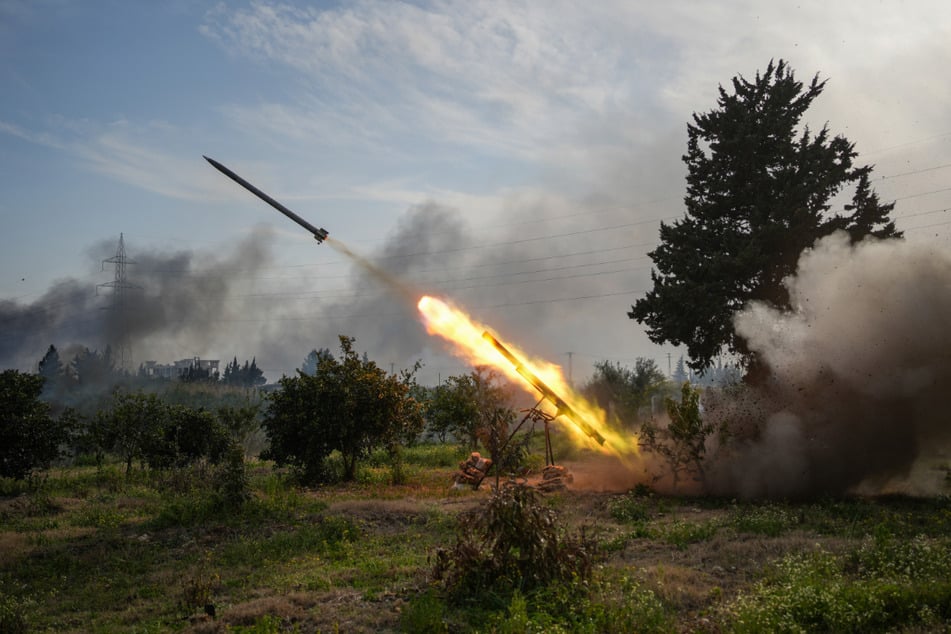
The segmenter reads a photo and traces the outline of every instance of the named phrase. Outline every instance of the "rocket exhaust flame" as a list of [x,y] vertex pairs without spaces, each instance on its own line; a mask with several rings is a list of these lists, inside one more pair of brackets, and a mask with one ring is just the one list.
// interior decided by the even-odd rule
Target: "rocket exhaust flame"
[[488,341],[512,364],[520,375],[541,393],[549,401],[556,407],[557,415],[563,415],[581,428],[585,433],[599,444],[603,446],[607,440],[600,433],[585,422],[571,407],[519,360],[502,344],[486,330],[481,336]]
[[[557,415],[567,418],[572,424],[566,427],[577,441],[588,446],[624,459],[636,457],[639,451],[636,436],[619,432],[607,424],[605,412],[597,406],[588,403],[571,389],[557,365],[532,360],[510,343],[503,343],[483,326],[475,323],[463,312],[441,300],[430,296],[423,296],[417,303],[428,333],[440,336],[453,344],[453,353],[473,364],[491,366],[527,389],[531,386],[556,408]],[[570,403],[559,395],[566,395]]]

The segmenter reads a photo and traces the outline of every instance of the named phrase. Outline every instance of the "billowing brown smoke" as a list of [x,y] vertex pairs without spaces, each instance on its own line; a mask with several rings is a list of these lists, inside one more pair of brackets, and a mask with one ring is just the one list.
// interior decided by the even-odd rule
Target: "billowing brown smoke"
[[708,403],[707,417],[730,424],[735,438],[715,451],[707,483],[713,491],[748,496],[796,496],[887,491],[927,492],[935,488],[942,474],[930,468],[949,446],[948,398],[951,383],[951,253],[902,241],[867,241],[853,246],[839,233],[823,239],[801,257],[797,274],[786,281],[795,311],[784,313],[762,304],[751,304],[735,317],[737,330],[769,365],[773,376],[767,385]]

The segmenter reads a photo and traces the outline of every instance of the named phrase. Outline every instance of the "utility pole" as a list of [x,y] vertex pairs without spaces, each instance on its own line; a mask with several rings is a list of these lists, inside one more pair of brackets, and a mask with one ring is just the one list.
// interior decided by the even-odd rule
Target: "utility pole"
[[566,353],[568,357],[568,378],[569,386],[573,388],[574,387],[572,375],[572,370],[573,352],[570,351]]
[[674,378],[672,376],[671,359],[672,354],[668,352],[667,354],[668,366],[668,376],[670,379]]
[[114,281],[100,284],[96,288],[103,287],[112,288],[112,300],[110,309],[113,313],[113,320],[110,334],[111,342],[119,370],[129,371],[132,364],[132,358],[128,319],[126,304],[126,291],[134,289],[142,289],[138,286],[130,283],[126,280],[126,265],[136,263],[127,257],[124,244],[124,235],[120,232],[120,238],[115,256],[102,261],[102,268],[104,272],[106,263],[114,264]]

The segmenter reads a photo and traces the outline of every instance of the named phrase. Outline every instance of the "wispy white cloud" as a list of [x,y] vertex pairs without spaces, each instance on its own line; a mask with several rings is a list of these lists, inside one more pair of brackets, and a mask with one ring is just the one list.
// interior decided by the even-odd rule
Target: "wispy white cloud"
[[64,146],[52,135],[48,133],[31,131],[6,121],[0,120],[0,133],[15,137],[31,143],[58,149],[63,149]]
[[58,118],[51,122],[49,130],[32,131],[0,119],[0,133],[12,136],[34,144],[52,148],[75,158],[80,166],[102,174],[124,184],[179,200],[208,201],[235,199],[235,190],[220,179],[214,178],[211,172],[202,168],[201,156],[165,150],[163,138],[184,136],[184,132],[168,122],[154,121],[144,125],[137,125],[125,120],[115,121],[106,125]]
[[158,132],[155,127],[168,129],[168,124],[158,124],[149,130],[137,129],[126,122],[117,122],[94,136],[76,143],[72,148],[78,157],[91,169],[126,184],[175,199],[200,201],[217,200],[224,198],[229,190],[224,189],[222,182],[210,179],[213,174],[202,169],[201,157],[197,154],[188,158],[162,150],[149,136]]
[[[257,2],[245,9],[221,8],[210,14],[202,30],[233,54],[296,70],[310,97],[301,98],[295,122],[287,121],[286,131],[332,143],[345,143],[355,138],[378,147],[397,146],[400,135],[409,132],[435,143],[449,143],[477,151],[552,165],[562,161],[558,148],[582,145],[596,128],[616,125],[622,112],[643,112],[645,117],[625,120],[643,132],[618,131],[616,145],[653,141],[653,127],[685,122],[692,112],[713,106],[716,86],[738,73],[751,75],[771,58],[788,58],[806,80],[816,70],[835,81],[816,116],[820,124],[827,119],[842,120],[873,144],[884,135],[903,136],[915,131],[914,116],[900,114],[909,110],[935,122],[951,85],[920,75],[913,69],[946,67],[950,61],[948,8],[941,2],[920,2],[913,11],[901,4],[803,2],[765,4],[751,0],[728,2],[631,3],[620,0],[595,3],[466,2],[447,0],[417,4],[364,0],[333,9],[300,8],[273,2]],[[232,110],[245,125],[275,126],[274,104],[241,106]],[[896,88],[925,97],[914,108],[894,94]],[[895,121],[886,132],[878,122],[884,117]],[[848,109],[849,102],[862,104],[862,110]]]
[[[478,151],[545,161],[552,140],[569,134],[579,118],[597,115],[637,96],[635,65],[637,42],[604,39],[580,8],[570,3],[548,6],[501,3],[441,3],[423,6],[384,2],[359,2],[334,10],[299,9],[277,4],[255,3],[247,10],[213,12],[203,30],[233,53],[298,70],[310,93],[318,97],[302,100],[301,116],[309,121],[346,122],[340,129],[326,124],[286,128],[299,135],[311,133],[323,142],[340,142],[340,135],[352,131],[383,145],[409,132],[434,143],[454,144]],[[261,126],[274,125],[274,104],[234,110],[245,126],[256,113]],[[369,110],[384,116],[365,116]]]

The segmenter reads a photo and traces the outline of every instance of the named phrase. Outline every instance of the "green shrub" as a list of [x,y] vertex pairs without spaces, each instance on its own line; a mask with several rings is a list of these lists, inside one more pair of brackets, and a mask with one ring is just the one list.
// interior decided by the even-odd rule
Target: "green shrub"
[[677,520],[659,529],[662,538],[669,544],[674,546],[680,550],[686,549],[688,545],[705,541],[713,537],[719,529],[719,524],[714,521],[708,521],[697,523]]
[[456,468],[459,462],[465,459],[469,452],[464,446],[457,444],[422,444],[407,448],[404,453],[407,464],[430,468]]
[[630,493],[614,498],[609,502],[609,511],[613,519],[623,522],[642,522],[650,519],[651,514],[643,497],[635,495],[634,493]]
[[212,605],[214,594],[220,584],[220,575],[212,568],[211,554],[206,552],[189,572],[185,574],[181,581],[181,587],[180,606],[184,614],[188,615]]
[[224,510],[233,511],[239,511],[251,497],[251,489],[245,463],[243,446],[236,441],[232,441],[225,455],[224,463],[217,474],[216,487]]
[[406,605],[401,614],[400,625],[402,631],[413,634],[443,634],[449,631],[448,625],[446,621],[446,605],[437,593],[430,590],[422,593],[415,597]]
[[949,560],[948,543],[917,539],[909,543],[872,540],[852,553],[839,557],[824,551],[786,557],[778,563],[766,578],[724,608],[721,619],[725,630],[738,632],[794,632],[817,631],[844,632],[883,632],[913,626],[930,629],[951,619],[951,581],[947,577]]
[[647,450],[660,456],[668,465],[674,484],[678,483],[683,474],[702,481],[705,477],[704,462],[707,438],[718,428],[714,425],[703,421],[700,405],[700,391],[686,382],[682,385],[680,402],[665,396],[665,404],[669,420],[667,427],[660,427],[652,419],[642,424],[639,436],[641,445]]
[[156,529],[196,526],[219,518],[220,502],[215,496],[207,492],[198,492],[190,494],[171,497],[164,500],[157,514],[150,524]]
[[527,592],[561,581],[590,578],[597,543],[582,530],[578,535],[569,536],[559,527],[556,512],[542,504],[536,491],[526,485],[511,483],[494,492],[484,505],[460,515],[455,546],[450,549],[440,549],[436,552],[433,578],[442,583],[452,601],[461,602],[499,601],[516,591]]
[[8,594],[4,591],[0,589],[0,632],[7,634],[26,634],[30,629],[27,613],[33,602],[28,599],[18,598]]
[[16,370],[4,370],[0,375],[0,477],[24,480],[37,470],[45,469],[62,455],[62,450],[70,436],[76,421],[72,412],[67,412],[59,420],[52,418],[50,405],[40,399],[45,379],[41,376],[20,372]]

